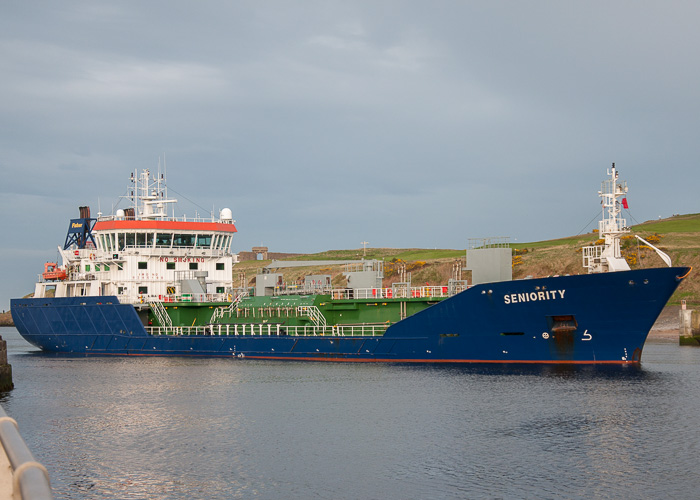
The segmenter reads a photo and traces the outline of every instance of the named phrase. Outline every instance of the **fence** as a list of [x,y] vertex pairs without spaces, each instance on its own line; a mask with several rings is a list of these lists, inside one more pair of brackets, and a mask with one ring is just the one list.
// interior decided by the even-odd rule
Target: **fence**
[[181,327],[146,327],[147,334],[155,336],[278,336],[382,336],[388,327],[388,324],[369,324],[322,326],[311,325],[297,326],[290,326],[278,324],[262,323],[251,323],[247,324],[216,324],[203,326]]

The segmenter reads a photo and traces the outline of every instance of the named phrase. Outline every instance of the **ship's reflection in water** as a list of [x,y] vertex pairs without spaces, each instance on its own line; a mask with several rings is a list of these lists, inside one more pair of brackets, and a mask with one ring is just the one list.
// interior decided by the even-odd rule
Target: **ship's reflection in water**
[[57,498],[160,498],[166,499],[216,498],[628,498],[695,497],[700,481],[690,468],[697,458],[700,433],[691,418],[700,411],[700,350],[664,344],[646,346],[642,366],[506,365],[383,365],[162,358],[102,358],[64,357],[34,353],[12,328],[0,332],[8,342],[16,389],[2,397],[3,406],[19,423],[24,437],[37,458],[48,467]]

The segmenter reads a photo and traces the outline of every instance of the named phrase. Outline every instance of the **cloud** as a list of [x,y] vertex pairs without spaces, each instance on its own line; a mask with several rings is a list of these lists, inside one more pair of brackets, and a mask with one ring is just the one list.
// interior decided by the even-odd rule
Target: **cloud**
[[[0,192],[6,201],[0,223],[3,234],[30,233],[4,242],[6,255],[20,255],[24,247],[51,252],[63,241],[66,222],[81,203],[109,209],[125,191],[127,175],[138,168],[155,168],[166,153],[170,185],[201,207],[231,207],[238,222],[235,247],[245,249],[261,241],[280,251],[311,251],[356,246],[363,240],[386,246],[464,247],[467,238],[510,234],[520,241],[564,236],[579,230],[599,208],[595,194],[606,169],[614,160],[629,183],[631,206],[638,220],[674,213],[698,212],[695,193],[700,153],[695,134],[700,127],[699,65],[695,64],[700,6],[694,3],[614,2],[563,3],[541,2],[305,2],[118,2],[69,0],[58,4],[7,3],[0,19]],[[15,263],[0,295],[8,297],[35,278],[37,262]]]

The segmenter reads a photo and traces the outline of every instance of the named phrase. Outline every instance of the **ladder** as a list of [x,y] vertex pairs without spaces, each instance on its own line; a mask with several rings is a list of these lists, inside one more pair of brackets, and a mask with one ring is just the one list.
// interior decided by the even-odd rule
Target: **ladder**
[[228,306],[220,307],[214,310],[214,312],[211,317],[210,323],[214,323],[218,319],[222,318],[227,312],[230,318],[234,312],[237,308],[239,304],[243,298],[249,295],[247,291],[240,291]]
[[172,320],[163,306],[162,302],[153,301],[149,303],[151,309],[155,315],[159,322],[161,326],[166,327],[172,327]]
[[296,311],[300,314],[309,316],[309,317],[315,326],[325,328],[327,325],[326,319],[320,311],[316,306],[298,306]]

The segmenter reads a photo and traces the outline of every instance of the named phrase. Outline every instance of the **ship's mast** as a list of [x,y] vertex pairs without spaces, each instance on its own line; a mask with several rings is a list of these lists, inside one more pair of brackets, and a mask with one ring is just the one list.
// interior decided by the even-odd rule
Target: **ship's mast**
[[136,220],[153,220],[158,219],[163,220],[167,219],[166,204],[175,204],[177,199],[167,199],[167,182],[165,178],[165,174],[161,173],[159,164],[158,173],[153,177],[148,169],[143,170],[140,174],[137,172],[131,174],[131,181],[133,185],[131,189],[131,196]]
[[599,194],[602,199],[602,204],[603,218],[599,223],[599,233],[605,240],[606,247],[613,247],[613,251],[611,255],[616,258],[622,258],[620,248],[620,238],[625,234],[629,233],[630,231],[626,224],[626,220],[620,217],[622,209],[622,202],[618,198],[625,196],[628,190],[626,182],[618,179],[619,175],[613,163],[611,168],[607,172],[611,178],[602,182]]
[[629,270],[629,265],[621,255],[620,238],[630,232],[625,219],[621,217],[623,202],[618,199],[624,197],[628,190],[626,182],[619,179],[619,175],[614,163],[607,173],[609,179],[604,180],[601,185],[601,189],[598,194],[601,198],[602,210],[602,219],[599,223],[599,237],[604,240],[604,245],[589,247],[584,247],[583,252],[584,265],[590,273]]

